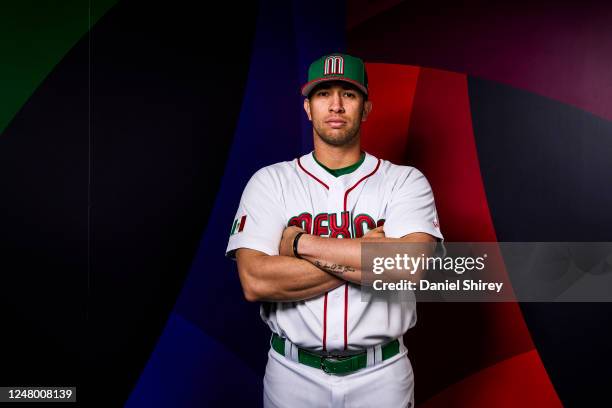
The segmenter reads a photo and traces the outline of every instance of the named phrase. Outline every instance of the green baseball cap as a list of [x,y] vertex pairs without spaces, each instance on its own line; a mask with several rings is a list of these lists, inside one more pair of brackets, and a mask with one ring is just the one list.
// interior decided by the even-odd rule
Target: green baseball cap
[[355,86],[367,95],[368,93],[368,82],[367,75],[364,63],[361,59],[346,54],[338,53],[322,56],[310,65],[308,72],[308,82],[302,86],[301,90],[302,96],[308,96],[314,87],[323,82],[332,81],[342,81],[347,82]]

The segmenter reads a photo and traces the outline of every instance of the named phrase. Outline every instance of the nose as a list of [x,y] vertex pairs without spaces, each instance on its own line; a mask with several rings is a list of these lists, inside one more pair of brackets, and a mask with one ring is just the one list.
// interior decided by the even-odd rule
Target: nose
[[338,113],[343,113],[344,111],[343,103],[342,99],[341,94],[337,92],[333,92],[330,101],[329,111],[331,112]]

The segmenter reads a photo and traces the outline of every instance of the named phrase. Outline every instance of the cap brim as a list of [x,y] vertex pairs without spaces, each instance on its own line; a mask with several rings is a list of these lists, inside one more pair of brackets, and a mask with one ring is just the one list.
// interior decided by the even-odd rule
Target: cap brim
[[328,76],[328,77],[316,79],[309,82],[302,86],[301,91],[303,96],[307,97],[314,87],[322,83],[332,81],[341,81],[349,83],[356,87],[360,90],[367,95],[369,90],[360,83],[352,79],[340,76]]

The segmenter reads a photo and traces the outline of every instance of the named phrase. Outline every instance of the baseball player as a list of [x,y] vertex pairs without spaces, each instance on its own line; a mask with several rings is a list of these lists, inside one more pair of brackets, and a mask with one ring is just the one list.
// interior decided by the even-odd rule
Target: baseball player
[[277,163],[263,168],[256,172],[245,187],[227,246],[227,255],[235,258],[246,300],[263,302],[260,315],[273,332],[264,381],[264,407],[413,407],[413,372],[401,336],[416,323],[415,302],[362,301],[361,285],[360,244],[367,239],[394,242],[434,242],[442,238],[431,188],[423,174],[413,167],[395,165],[362,151],[360,147],[360,127],[373,109],[368,97],[367,74],[362,60],[345,54],[325,55],[311,64],[308,73],[308,81],[302,88],[305,111],[313,127],[314,151],[291,161]]

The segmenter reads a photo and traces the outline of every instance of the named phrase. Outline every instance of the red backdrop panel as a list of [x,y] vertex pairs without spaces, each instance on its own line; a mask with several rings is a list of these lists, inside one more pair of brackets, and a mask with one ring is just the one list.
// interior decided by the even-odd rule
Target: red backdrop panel
[[[496,237],[481,177],[471,118],[466,76],[444,71],[399,65],[367,64],[374,110],[363,128],[363,146],[366,151],[395,163],[415,166],[426,175],[434,191],[441,227],[447,241],[496,242]],[[405,336],[417,378],[417,403],[429,399],[427,406],[458,406],[492,406],[502,402],[517,405],[561,405],[532,341],[518,305],[513,303],[465,303],[453,304],[419,303],[419,324]],[[509,384],[516,375],[526,380],[512,383],[521,385],[514,387]],[[487,388],[486,394],[477,388],[484,384]]]

